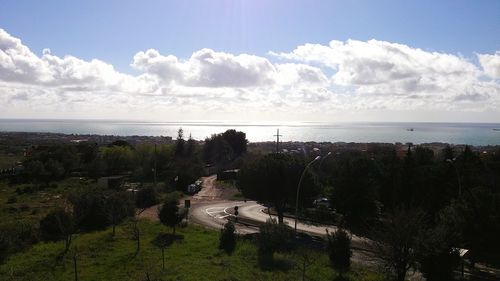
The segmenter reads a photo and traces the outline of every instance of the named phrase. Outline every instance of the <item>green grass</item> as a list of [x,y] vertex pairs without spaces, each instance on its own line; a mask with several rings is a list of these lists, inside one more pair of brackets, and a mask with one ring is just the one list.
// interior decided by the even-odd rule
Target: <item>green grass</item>
[[[61,258],[60,254],[64,248],[63,242],[37,244],[25,252],[12,255],[0,268],[0,280],[74,280],[72,253],[76,248],[77,254],[79,280],[146,280],[146,273],[154,280],[213,280],[300,280],[301,273],[298,267],[300,263],[300,255],[276,255],[277,260],[282,266],[272,271],[262,271],[257,265],[256,247],[252,242],[240,239],[235,253],[231,257],[217,249],[219,232],[196,226],[178,229],[177,234],[185,236],[183,240],[178,240],[165,250],[166,262],[165,271],[161,267],[161,251],[150,242],[161,232],[170,232],[171,230],[159,224],[148,221],[140,221],[141,239],[141,251],[134,258],[135,242],[129,239],[124,227],[119,227],[116,236],[112,237],[109,229],[102,231],[78,235],[75,239],[70,252]],[[314,263],[306,270],[310,280],[333,280],[337,274],[328,266],[328,259],[325,254],[313,251],[312,256]],[[348,273],[349,280],[381,280],[380,275],[357,267],[354,272]]]
[[77,178],[68,178],[61,181],[50,183],[48,187],[43,184],[18,184],[10,185],[6,180],[0,181],[0,222],[22,220],[37,221],[54,208],[64,206],[66,203],[65,196],[69,191],[87,187],[93,183]]
[[2,152],[0,152],[0,169],[8,169],[14,167],[17,162],[22,160],[23,158],[23,156],[19,154],[13,154]]

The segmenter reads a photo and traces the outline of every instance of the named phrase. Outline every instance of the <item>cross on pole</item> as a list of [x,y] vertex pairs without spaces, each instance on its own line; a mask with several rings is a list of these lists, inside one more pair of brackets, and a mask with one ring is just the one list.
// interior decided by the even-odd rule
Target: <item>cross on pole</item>
[[275,135],[273,135],[277,137],[276,144],[276,153],[279,153],[279,137],[281,136],[283,136],[279,134],[279,127],[277,130],[277,134]]

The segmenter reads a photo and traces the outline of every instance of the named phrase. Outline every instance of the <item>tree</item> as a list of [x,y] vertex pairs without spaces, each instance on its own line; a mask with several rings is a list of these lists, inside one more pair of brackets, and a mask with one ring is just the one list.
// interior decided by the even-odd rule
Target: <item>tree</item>
[[337,211],[342,214],[346,224],[351,227],[359,227],[371,222],[378,218],[380,211],[380,205],[378,201],[378,195],[377,191],[378,183],[376,180],[376,171],[373,161],[362,157],[353,157],[341,162],[336,176],[333,180],[332,202]]
[[[245,197],[257,200],[273,206],[277,212],[279,224],[283,223],[284,212],[288,203],[294,203],[299,180],[305,166],[304,159],[285,154],[269,154],[247,164],[241,169],[239,179],[239,185]],[[306,172],[302,184],[299,204],[306,202],[312,203],[313,199],[318,193],[318,189],[311,174]]]
[[136,242],[136,250],[134,256],[137,256],[140,250],[140,236],[141,234],[140,229],[138,223],[139,222],[136,216],[134,216],[129,219],[125,225],[125,231],[128,235],[130,239]]
[[317,255],[314,250],[311,249],[306,246],[307,247],[301,247],[295,251],[295,254],[300,260],[299,268],[302,274],[302,281],[306,281],[307,279],[307,272],[308,268],[316,262],[318,256]]
[[74,223],[71,214],[62,209],[56,209],[45,216],[40,222],[40,233],[43,240],[48,241],[56,241],[64,239],[65,241],[65,253],[68,251],[72,240],[72,235],[74,232]]
[[236,245],[236,240],[235,227],[233,223],[229,221],[225,224],[223,230],[222,228],[219,240],[219,249],[220,249],[224,250],[227,254],[231,254],[234,252]]
[[173,228],[173,233],[175,236],[176,225],[180,223],[183,218],[179,211],[178,204],[178,197],[173,193],[167,194],[167,196],[163,204],[160,208],[158,214],[159,219],[161,223],[165,225]]
[[228,143],[235,155],[235,156],[239,156],[247,152],[247,142],[246,135],[244,132],[233,130],[235,129],[231,129],[226,131],[222,134],[223,139]]
[[350,259],[352,255],[351,246],[351,239],[348,233],[344,229],[339,228],[339,229],[330,234],[327,229],[328,246],[329,258],[331,266],[338,271],[342,278],[342,274],[348,271],[350,267]]
[[161,233],[159,234],[158,234],[152,242],[153,244],[161,249],[162,253],[162,269],[165,269],[165,257],[164,253],[165,249],[173,243],[176,237],[175,236],[170,234]]
[[231,161],[247,152],[247,145],[246,134],[242,132],[231,129],[232,130],[228,130],[221,134],[214,134],[209,138],[205,139],[205,144],[203,148],[204,155],[205,161],[206,161],[215,165],[223,165]]
[[385,218],[384,222],[373,234],[374,240],[371,245],[375,253],[378,253],[378,256],[388,275],[398,281],[404,281],[408,270],[416,265],[416,250],[418,243],[419,233],[424,223],[424,215],[420,210],[412,209],[397,209],[395,213]]
[[121,173],[126,172],[132,170],[134,163],[134,154],[132,149],[128,146],[112,146],[103,148],[102,157],[105,163],[109,173]]
[[107,215],[109,222],[112,226],[112,235],[115,236],[115,231],[116,225],[128,217],[134,216],[135,212],[135,208],[134,203],[130,195],[124,192],[113,192],[107,197],[106,204]]
[[275,220],[268,220],[267,222],[259,227],[258,246],[258,256],[259,264],[264,267],[272,266],[274,262],[274,252],[286,252],[291,251],[294,247],[294,233],[293,229],[286,225],[282,224],[277,224]]
[[185,152],[185,142],[184,138],[183,129],[181,128],[179,128],[178,133],[178,135],[175,146],[175,155],[178,159],[178,157],[183,157]]
[[95,189],[86,190],[77,192],[70,194],[69,199],[73,206],[73,216],[75,221],[75,225],[80,229],[88,231],[89,230],[96,230],[105,228],[109,223],[106,205],[106,196],[101,190]]
[[136,192],[136,200],[135,200],[137,208],[146,208],[154,205],[158,203],[159,201],[158,199],[158,195],[154,187],[150,186],[141,189]]

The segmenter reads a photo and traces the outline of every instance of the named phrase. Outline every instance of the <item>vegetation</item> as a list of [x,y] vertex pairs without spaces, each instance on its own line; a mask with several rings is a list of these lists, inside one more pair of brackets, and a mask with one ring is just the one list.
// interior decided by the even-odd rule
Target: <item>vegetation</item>
[[[287,270],[275,269],[263,271],[256,267],[258,257],[257,248],[251,240],[240,240],[232,256],[222,255],[216,245],[219,238],[218,231],[192,226],[182,228],[177,232],[185,238],[172,243],[165,251],[165,269],[162,269],[161,250],[153,243],[158,234],[166,230],[162,224],[139,220],[138,225],[142,232],[141,239],[142,243],[141,250],[134,258],[136,242],[129,240],[123,226],[119,226],[115,238],[111,237],[110,229],[78,235],[74,241],[73,247],[78,250],[78,270],[79,280],[146,280],[147,274],[151,279],[174,280],[294,280],[301,275],[301,260],[293,255],[281,254],[275,258],[282,262],[286,262],[291,265]],[[64,247],[63,242],[38,243],[26,252],[11,256],[6,262],[0,265],[0,279],[13,280],[60,280],[73,280],[73,255],[66,255],[61,259],[57,259]],[[309,275],[312,280],[331,280],[337,275],[328,265],[328,257],[320,252],[313,252],[315,262],[310,266]],[[364,280],[382,280],[380,276],[364,269],[359,268],[347,275],[351,281]]]
[[[240,173],[239,184],[245,197],[251,198],[273,206],[277,213],[278,217],[278,223],[282,224],[285,210],[291,204],[295,203],[295,201],[299,179],[305,167],[305,159],[287,154],[269,154],[249,163],[243,167]],[[307,202],[311,202],[317,193],[317,187],[311,174],[307,174],[302,182],[301,197],[301,203]]]
[[167,226],[172,227],[173,231],[173,235],[175,235],[176,227],[183,219],[183,213],[179,210],[178,203],[178,199],[177,194],[173,193],[167,194],[167,196],[159,210],[158,217],[161,223]]
[[338,229],[332,233],[327,233],[328,245],[328,249],[329,259],[332,267],[339,272],[341,279],[343,274],[349,270],[351,263],[351,258],[352,254],[351,247],[351,239],[349,235],[346,231],[342,229]]
[[235,227],[233,223],[229,221],[229,222],[226,223],[221,231],[219,242],[219,249],[225,250],[224,251],[228,254],[232,254],[234,251],[236,247],[236,239],[237,239],[235,231]]
[[258,257],[259,265],[264,269],[272,267],[275,265],[274,254],[276,252],[280,253],[287,252],[291,251],[294,247],[294,234],[293,230],[289,227],[283,224],[277,224],[275,220],[270,220],[259,228],[258,245]]
[[[455,248],[468,248],[472,263],[492,260],[500,250],[500,186],[500,153],[479,154],[466,145],[460,152],[450,146],[439,152],[420,146],[410,147],[402,154],[388,147],[365,151],[347,149],[316,162],[305,172],[298,203],[296,197],[299,179],[306,166],[317,154],[265,153],[248,150],[244,133],[230,130],[199,143],[191,138],[185,140],[181,129],[174,143],[157,145],[145,143],[133,145],[122,140],[101,147],[91,143],[35,145],[26,150],[26,157],[21,158],[24,170],[10,171],[0,181],[0,276],[8,276],[8,280],[38,280],[42,275],[54,280],[68,279],[76,273],[81,279],[104,280],[149,280],[191,278],[191,273],[208,278],[243,279],[247,278],[288,280],[293,276],[318,280],[332,279],[336,276],[352,280],[367,278],[354,264],[349,272],[351,251],[348,231],[369,237],[380,261],[390,279],[401,281],[406,279],[408,270],[418,269],[427,280],[453,280],[459,258]],[[221,233],[193,227],[175,230],[184,217],[184,210],[178,207],[179,193],[203,174],[205,163],[219,168],[242,168],[236,178],[227,183],[236,184],[244,197],[260,201],[278,215],[278,221],[262,224],[257,240],[236,237],[234,225],[227,223]],[[285,215],[292,215],[297,202],[301,216],[308,216],[319,222],[335,223],[344,228],[328,236],[328,251],[307,249],[297,244],[292,230],[282,222]],[[135,216],[136,210],[155,205],[163,201],[158,217],[161,224],[142,221]],[[124,176],[135,185],[128,190],[120,183],[103,185],[100,176]],[[329,197],[332,206],[313,206],[313,200],[320,197]],[[171,227],[173,234],[164,233],[165,226]],[[190,271],[194,265],[207,267]],[[199,251],[187,254],[182,251]]]

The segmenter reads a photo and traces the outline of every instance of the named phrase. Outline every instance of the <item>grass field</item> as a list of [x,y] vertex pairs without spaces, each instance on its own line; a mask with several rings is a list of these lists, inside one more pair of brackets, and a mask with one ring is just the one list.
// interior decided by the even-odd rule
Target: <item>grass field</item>
[[[77,252],[78,280],[147,280],[147,276],[152,280],[300,280],[302,275],[299,267],[302,263],[300,254],[276,255],[279,266],[275,270],[263,271],[258,267],[256,248],[252,241],[240,239],[235,253],[231,257],[217,249],[219,232],[196,226],[191,226],[179,229],[177,234],[182,235],[183,239],[177,241],[165,250],[166,266],[162,271],[161,250],[151,243],[159,233],[172,231],[162,225],[143,220],[139,223],[141,234],[141,248],[138,255],[134,257],[135,249],[135,241],[130,240],[124,226],[119,227],[116,236],[112,238],[110,230],[77,235],[68,254],[61,256],[64,246],[64,242],[48,243],[40,243],[24,252],[13,255],[4,264],[0,265],[0,280],[27,280],[31,281],[60,280],[74,280],[73,253]],[[328,265],[328,259],[325,254],[314,251],[308,255],[314,263],[307,268],[308,280],[335,280],[336,274]],[[348,273],[349,280],[382,280],[378,274],[355,267],[354,272]]]
[[0,182],[0,222],[23,220],[37,221],[50,211],[56,207],[61,207],[65,202],[65,196],[69,191],[87,187],[94,184],[88,181],[77,178],[68,178],[64,180],[52,183],[47,186],[40,184],[30,184],[32,183],[11,185],[5,180]]

